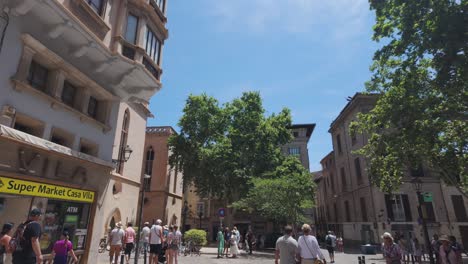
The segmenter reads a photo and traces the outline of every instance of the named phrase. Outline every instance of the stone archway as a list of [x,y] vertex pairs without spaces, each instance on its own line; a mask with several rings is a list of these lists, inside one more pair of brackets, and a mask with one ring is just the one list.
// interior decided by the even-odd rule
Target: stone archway
[[113,209],[111,214],[109,215],[104,224],[104,229],[106,234],[111,230],[113,229],[116,223],[121,222],[121,214],[119,208],[114,208],[116,209]]

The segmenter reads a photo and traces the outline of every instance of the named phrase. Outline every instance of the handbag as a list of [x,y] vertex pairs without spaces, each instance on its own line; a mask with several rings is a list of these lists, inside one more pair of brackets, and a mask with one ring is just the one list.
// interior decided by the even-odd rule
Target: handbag
[[[308,249],[312,256],[313,255],[314,255],[307,242],[307,239],[303,236],[304,241]],[[317,258],[317,259],[314,260],[314,264],[323,264],[325,263],[321,260]]]

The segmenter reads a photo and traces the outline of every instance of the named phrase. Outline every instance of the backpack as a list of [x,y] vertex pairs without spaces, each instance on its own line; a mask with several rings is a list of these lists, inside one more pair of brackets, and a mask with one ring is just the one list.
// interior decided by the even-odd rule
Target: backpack
[[332,240],[331,236],[327,235],[326,240],[326,244],[330,246],[332,246]]
[[17,228],[14,234],[9,242],[9,246],[12,252],[19,252],[23,251],[23,249],[27,241],[25,239],[23,235],[24,235],[24,231],[30,223],[32,223],[32,220],[31,222],[27,222],[20,224]]

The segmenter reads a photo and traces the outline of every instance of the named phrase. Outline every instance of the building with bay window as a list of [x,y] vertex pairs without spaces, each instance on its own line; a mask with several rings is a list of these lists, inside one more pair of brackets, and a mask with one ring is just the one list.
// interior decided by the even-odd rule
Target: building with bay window
[[443,181],[423,164],[417,169],[408,169],[401,187],[395,192],[391,194],[383,193],[369,181],[367,160],[361,156],[355,154],[355,151],[361,148],[367,143],[368,135],[354,133],[350,128],[350,123],[355,120],[358,113],[370,111],[376,104],[377,96],[357,93],[350,100],[331,125],[329,131],[332,137],[333,145],[333,150],[321,160],[322,170],[315,178],[317,185],[316,205],[317,209],[316,223],[318,232],[324,235],[327,230],[333,230],[344,238],[346,244],[354,244],[380,243],[380,236],[385,232],[408,238],[418,237],[419,241],[424,241],[422,227],[418,212],[418,197],[411,181],[415,176],[422,180],[422,192],[425,197],[422,204],[423,216],[427,222],[429,235],[438,234],[453,235],[466,246],[468,246],[468,220],[466,212],[468,201],[455,187],[446,185]]
[[166,25],[166,0],[57,0],[47,1],[25,0],[0,0],[0,46],[0,163],[0,225],[8,221],[18,224],[26,220],[30,208],[40,208],[45,214],[41,221],[44,233],[41,239],[41,247],[48,260],[52,244],[64,229],[69,231],[81,264],[97,257],[99,242],[116,222],[137,222],[137,207],[141,184],[144,152],[146,121],[151,115],[149,108],[149,99],[161,89],[161,59],[164,42],[168,36]]

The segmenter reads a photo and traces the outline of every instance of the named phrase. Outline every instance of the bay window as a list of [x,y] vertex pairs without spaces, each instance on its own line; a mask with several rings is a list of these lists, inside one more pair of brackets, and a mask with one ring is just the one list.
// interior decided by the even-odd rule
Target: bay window
[[159,65],[159,60],[161,44],[160,40],[157,38],[156,34],[147,27],[146,29],[145,44],[144,43],[146,53],[153,61],[155,64]]

